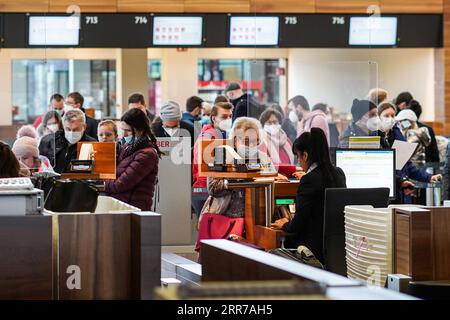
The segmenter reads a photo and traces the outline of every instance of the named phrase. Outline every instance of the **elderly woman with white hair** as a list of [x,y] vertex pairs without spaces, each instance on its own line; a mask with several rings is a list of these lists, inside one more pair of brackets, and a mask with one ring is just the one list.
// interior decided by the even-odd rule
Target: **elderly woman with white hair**
[[[208,233],[213,239],[215,234],[221,233],[220,237],[224,237],[222,230],[215,230],[215,224],[211,222],[211,215],[220,215],[228,218],[230,225],[235,226],[230,230],[234,235],[242,236],[244,232],[243,225],[245,197],[243,189],[231,189],[227,188],[226,180],[221,178],[208,178],[207,184],[209,196],[201,212],[199,223],[199,234],[196,247],[197,252],[200,248],[200,240],[205,239],[203,229],[210,228]],[[262,130],[260,122],[254,118],[240,117],[235,121],[231,130],[230,137],[234,148],[240,157],[244,158],[250,161],[258,159],[259,163],[267,165],[270,171],[276,172],[274,167],[271,165],[269,157],[265,153],[260,150],[262,139]]]
[[43,137],[39,145],[40,154],[47,157],[57,173],[63,173],[69,170],[71,160],[76,159],[77,155],[77,143],[87,141],[95,142],[97,140],[91,137],[86,134],[86,116],[80,109],[72,109],[64,114],[63,121],[63,129]]

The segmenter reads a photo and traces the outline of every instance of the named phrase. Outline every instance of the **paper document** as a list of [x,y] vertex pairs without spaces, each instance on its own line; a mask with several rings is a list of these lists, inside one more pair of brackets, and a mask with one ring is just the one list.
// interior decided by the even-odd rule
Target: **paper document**
[[352,149],[379,149],[380,147],[380,137],[378,136],[360,136],[356,137],[349,137],[349,148]]
[[94,148],[92,144],[88,143],[83,143],[81,147],[79,155],[78,160],[91,160],[91,156],[94,152]]
[[397,140],[395,140],[393,146],[391,148],[396,150],[395,155],[396,153],[396,170],[402,170],[405,165],[410,158],[411,158],[415,151],[417,147],[418,143],[411,143],[403,141]]

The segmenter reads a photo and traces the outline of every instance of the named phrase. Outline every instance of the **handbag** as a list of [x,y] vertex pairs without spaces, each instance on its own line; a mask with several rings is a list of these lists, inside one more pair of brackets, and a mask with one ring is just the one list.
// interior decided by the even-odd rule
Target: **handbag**
[[268,252],[270,253],[291,260],[324,270],[325,269],[321,262],[320,262],[308,248],[304,246],[300,246],[296,249],[277,248]]
[[56,212],[95,212],[97,205],[99,191],[94,187],[84,182],[76,180],[55,180],[45,200],[44,209]]
[[204,213],[199,228],[198,236],[195,249],[197,252],[200,251],[200,241],[210,239],[226,239],[232,234],[237,236],[242,237],[244,232],[244,218],[233,218],[217,214],[211,213]]

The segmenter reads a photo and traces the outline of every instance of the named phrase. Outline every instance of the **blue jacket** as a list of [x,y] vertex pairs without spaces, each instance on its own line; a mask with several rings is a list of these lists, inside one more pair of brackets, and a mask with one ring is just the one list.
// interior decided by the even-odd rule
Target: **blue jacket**
[[181,120],[186,122],[194,126],[194,122],[202,120],[201,119],[200,117],[196,117],[192,116],[189,112],[183,112]]

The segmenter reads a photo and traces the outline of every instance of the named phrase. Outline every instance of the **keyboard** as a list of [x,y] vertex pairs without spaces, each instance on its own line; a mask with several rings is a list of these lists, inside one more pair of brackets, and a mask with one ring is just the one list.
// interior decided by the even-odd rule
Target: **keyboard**
[[30,178],[2,178],[4,179],[0,179],[0,191],[13,190],[30,190],[34,189],[34,186]]

